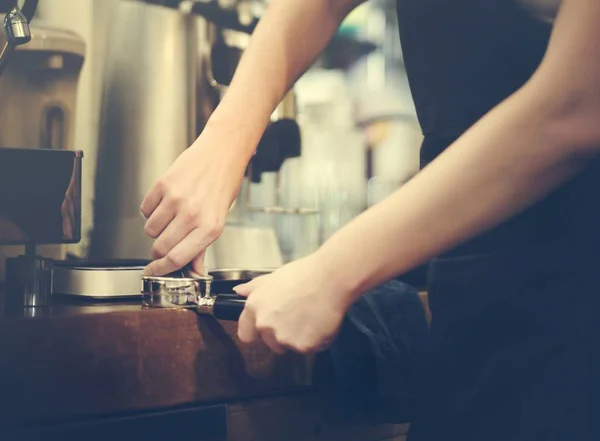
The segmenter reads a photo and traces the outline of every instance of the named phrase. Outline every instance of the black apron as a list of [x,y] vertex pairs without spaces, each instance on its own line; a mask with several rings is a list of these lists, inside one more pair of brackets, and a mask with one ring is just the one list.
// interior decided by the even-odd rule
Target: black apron
[[[600,264],[597,255],[600,245],[600,163],[596,161],[577,177],[539,203],[497,227],[435,259],[430,266],[428,284],[432,316],[429,364],[423,379],[420,417],[412,423],[408,441],[600,441],[600,434],[592,432],[592,423],[600,417],[597,406],[600,344],[599,334],[600,307]],[[398,0],[398,17],[404,60],[424,138],[421,153],[422,166],[426,165],[488,111],[519,88],[530,78],[544,56],[552,27],[532,18],[514,0]]]

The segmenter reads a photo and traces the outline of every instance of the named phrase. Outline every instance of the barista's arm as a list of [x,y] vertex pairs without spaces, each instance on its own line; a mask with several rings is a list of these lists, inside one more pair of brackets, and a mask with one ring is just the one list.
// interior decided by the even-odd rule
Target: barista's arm
[[229,209],[239,190],[245,169],[268,123],[270,115],[294,82],[314,61],[327,44],[343,19],[361,0],[273,0],[254,32],[249,46],[243,55],[227,93],[213,114],[199,138],[175,162],[150,190],[141,205],[141,212],[148,219],[144,228],[145,233],[155,240],[152,249],[153,261],[145,271],[150,274],[160,275],[175,271],[192,261],[194,269],[199,272],[203,271],[203,251],[220,235]]
[[546,55],[539,69],[527,84],[482,119],[412,180],[381,203],[364,213],[332,237],[318,252],[322,263],[341,284],[346,284],[346,295],[355,298],[368,289],[398,274],[406,271],[473,236],[496,225],[537,201],[577,174],[600,150],[600,53],[597,46],[600,41],[600,0],[563,0]]
[[273,0],[252,36],[250,45],[243,56],[237,69],[230,87],[223,100],[210,119],[210,124],[229,127],[233,126],[240,131],[239,136],[254,142],[245,142],[243,154],[238,156],[245,166],[261,136],[272,112],[293,84],[316,59],[331,39],[341,22],[352,9],[366,0],[321,0],[317,1],[295,0]]

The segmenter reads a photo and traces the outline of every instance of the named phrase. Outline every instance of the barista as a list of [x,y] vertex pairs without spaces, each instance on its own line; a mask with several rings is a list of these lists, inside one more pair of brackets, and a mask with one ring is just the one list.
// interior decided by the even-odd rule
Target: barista
[[[421,150],[422,171],[407,184],[340,230],[315,253],[238,288],[240,294],[250,296],[239,322],[239,337],[246,342],[261,339],[275,351],[320,351],[332,341],[347,309],[365,291],[432,258],[428,291],[432,310],[430,367],[421,416],[411,424],[410,440],[511,441],[521,440],[588,441],[600,439],[593,422],[600,417],[597,406],[600,350],[599,336],[600,279],[596,277],[600,245],[598,189],[600,182],[600,50],[600,2],[596,0],[566,0],[533,12],[539,1],[511,0],[398,0],[398,16],[406,68],[425,140]],[[227,212],[239,189],[244,170],[277,103],[328,42],[342,20],[359,1],[273,0],[238,68],[231,87],[200,137],[171,167],[148,194],[140,207],[147,220],[146,233],[156,239],[148,273],[165,274],[191,261],[197,270],[202,270],[202,252],[221,232]],[[547,11],[554,20],[543,20]]]

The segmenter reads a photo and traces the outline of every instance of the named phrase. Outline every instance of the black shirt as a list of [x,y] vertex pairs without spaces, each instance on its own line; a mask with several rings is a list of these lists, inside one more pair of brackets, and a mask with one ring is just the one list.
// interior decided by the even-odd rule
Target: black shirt
[[[407,74],[424,138],[421,150],[421,166],[427,165],[474,123],[524,84],[536,70],[546,51],[551,31],[551,24],[538,20],[512,0],[398,0],[397,6],[400,35]],[[584,173],[539,203],[494,229],[452,250],[448,255],[492,254],[505,251],[512,252],[531,249],[550,242],[576,236],[595,234],[600,217],[595,201],[595,191],[599,186],[598,164],[593,164]]]

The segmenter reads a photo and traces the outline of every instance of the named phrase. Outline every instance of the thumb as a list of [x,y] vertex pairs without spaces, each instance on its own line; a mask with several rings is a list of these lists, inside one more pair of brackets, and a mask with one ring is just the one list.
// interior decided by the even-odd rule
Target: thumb
[[233,289],[234,292],[239,295],[244,297],[248,297],[252,291],[253,289],[252,281],[247,283],[235,286]]
[[255,278],[244,284],[237,285],[233,289],[238,295],[246,297],[250,295],[259,285],[265,276],[262,276]]

